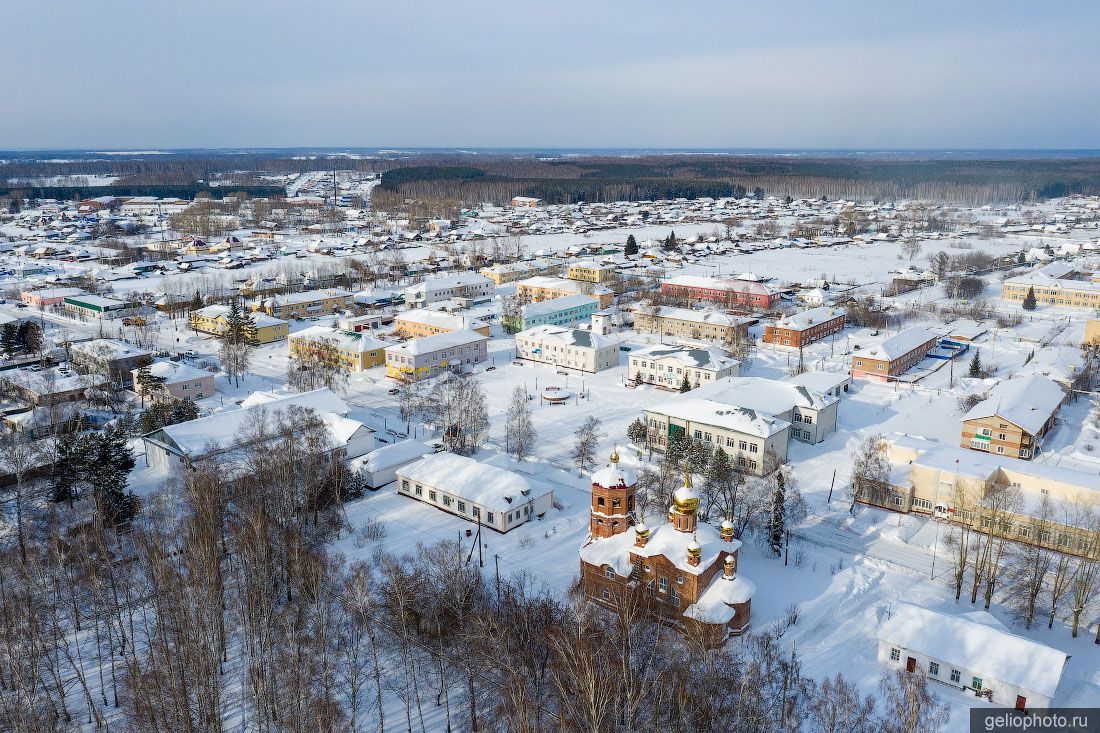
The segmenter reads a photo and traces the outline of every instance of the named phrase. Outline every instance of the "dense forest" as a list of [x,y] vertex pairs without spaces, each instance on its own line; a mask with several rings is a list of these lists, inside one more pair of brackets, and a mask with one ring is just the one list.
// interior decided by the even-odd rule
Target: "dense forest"
[[0,160],[0,191],[34,188],[31,195],[69,198],[86,193],[84,188],[31,186],[46,177],[106,175],[117,176],[111,187],[93,187],[98,194],[187,196],[190,191],[209,190],[211,181],[259,195],[276,190],[270,177],[330,169],[383,174],[382,185],[375,190],[376,206],[406,199],[451,200],[462,204],[503,203],[518,195],[538,197],[552,203],[734,196],[756,191],[781,196],[894,200],[899,199],[935,199],[968,205],[1037,200],[1071,194],[1100,194],[1100,158],[957,157],[929,154],[867,156],[702,154],[578,154],[490,151],[467,153],[440,151],[376,151],[359,154],[260,149],[256,151],[172,151],[155,155],[97,155],[93,153],[22,154]]

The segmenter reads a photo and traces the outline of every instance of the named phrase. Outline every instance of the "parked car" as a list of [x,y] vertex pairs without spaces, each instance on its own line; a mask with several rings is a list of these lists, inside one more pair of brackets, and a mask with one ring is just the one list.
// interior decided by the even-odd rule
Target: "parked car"
[[400,389],[398,388],[392,388],[387,391],[388,396],[389,395],[396,395],[400,393]]

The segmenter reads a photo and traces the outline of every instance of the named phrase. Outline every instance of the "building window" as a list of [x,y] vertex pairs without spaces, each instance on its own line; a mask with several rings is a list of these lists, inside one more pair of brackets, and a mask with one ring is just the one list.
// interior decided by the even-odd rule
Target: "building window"
[[802,417],[802,421],[806,424],[813,424],[813,419],[812,415],[805,415]]
[[659,592],[664,593],[668,592],[668,578],[663,576],[659,578],[658,588]]
[[407,491],[408,491],[410,485],[408,480],[402,480],[402,490]]
[[443,499],[443,504],[448,507],[450,506],[452,502],[452,498],[448,496],[444,496]]
[[891,648],[890,653],[890,657],[891,661],[900,661],[900,650],[896,648]]
[[457,503],[458,511],[461,512],[465,512],[466,510],[466,505],[464,501],[458,501]]
[[976,691],[981,691],[983,682],[982,678],[973,675],[972,680],[972,688]]
[[604,588],[601,593],[603,600],[608,601],[610,600],[610,592],[608,589]]
[[434,490],[429,492],[429,499],[432,501],[436,501],[437,499],[436,493]]
[[423,492],[421,487],[422,486],[418,485],[415,488],[415,493],[417,496],[421,496]]
[[933,676],[938,676],[939,672],[939,663],[932,660],[929,664],[929,673]]
[[487,512],[486,518],[488,523],[493,523],[494,521],[494,513],[492,512]]
[[683,585],[684,581],[684,576],[680,575],[682,576],[677,576],[676,582],[680,585]]
[[615,580],[616,578],[616,573],[614,569],[610,566],[605,566],[605,575],[608,579]]

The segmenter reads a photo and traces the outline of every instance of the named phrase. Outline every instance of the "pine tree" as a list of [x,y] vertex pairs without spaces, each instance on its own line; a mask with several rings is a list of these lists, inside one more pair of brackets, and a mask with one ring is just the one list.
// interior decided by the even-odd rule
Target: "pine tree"
[[203,299],[199,291],[197,289],[191,302],[190,307],[191,310],[198,310],[204,307]]
[[1029,311],[1034,311],[1037,306],[1036,296],[1033,287],[1029,287],[1028,292],[1022,304],[1023,309]]
[[1020,251],[1016,260],[1017,264],[1023,265],[1026,264],[1026,256],[1024,251]]
[[783,541],[786,530],[786,508],[785,475],[782,469],[776,469],[774,476],[775,485],[770,505],[770,512],[766,527],[769,545],[772,551],[778,558],[782,553]]
[[969,366],[969,376],[975,378],[981,377],[983,367],[980,358],[980,352],[976,349]]
[[642,418],[637,418],[628,426],[627,435],[630,440],[635,446],[644,447],[647,442],[647,430],[646,425]]
[[9,354],[15,354],[19,349],[18,326],[14,323],[6,323],[0,331],[0,351]]
[[71,506],[77,497],[82,471],[82,452],[80,448],[80,434],[74,431],[66,431],[59,434],[55,442],[56,460],[50,486],[50,501],[57,503],[67,503]]
[[87,448],[84,452],[87,476],[93,492],[100,521],[106,526],[117,526],[128,522],[137,514],[137,497],[127,490],[129,473],[135,465],[134,456],[127,444],[127,437],[115,425],[109,425],[102,432],[86,434],[84,441]]
[[628,235],[628,236],[624,250],[624,254],[628,256],[638,255],[639,248],[633,235]]
[[682,380],[680,387],[680,392],[683,393],[690,391],[692,387],[689,377],[685,374]]
[[164,376],[153,374],[150,370],[149,365],[143,365],[138,371],[135,380],[138,384],[141,401],[141,407],[144,408],[144,400],[146,396],[155,397],[163,390],[167,380]]

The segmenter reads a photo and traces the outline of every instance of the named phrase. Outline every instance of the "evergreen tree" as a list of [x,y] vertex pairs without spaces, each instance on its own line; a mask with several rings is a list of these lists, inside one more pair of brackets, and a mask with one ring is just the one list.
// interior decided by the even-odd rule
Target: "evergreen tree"
[[688,441],[686,435],[682,432],[676,432],[669,436],[666,451],[666,460],[676,464],[681,463],[686,457],[688,449]]
[[56,461],[50,485],[50,501],[57,503],[67,503],[71,506],[77,497],[82,474],[82,453],[79,432],[69,430],[60,433],[55,441]]
[[982,373],[982,364],[980,358],[980,352],[976,349],[969,366],[969,376],[975,378],[981,377]]
[[162,376],[154,374],[150,371],[149,365],[145,365],[138,369],[135,381],[137,382],[141,399],[141,407],[144,408],[144,400],[147,396],[154,397],[159,394],[163,390],[166,383],[166,378]]
[[37,354],[43,350],[43,340],[42,327],[37,323],[32,321],[28,321],[21,324],[18,331],[18,340],[27,351]]
[[639,248],[633,235],[628,235],[628,236],[624,250],[624,254],[628,256],[638,255]]
[[647,430],[646,425],[642,418],[637,418],[628,426],[627,433],[628,437],[635,446],[644,447],[647,442]]
[[197,310],[203,308],[204,306],[203,298],[197,289],[191,302],[190,307],[191,310]]
[[685,374],[680,385],[680,392],[683,393],[690,391],[692,387],[689,377]]
[[711,451],[709,445],[701,440],[692,440],[688,443],[687,456],[688,463],[695,469],[695,472],[703,472],[711,459]]
[[15,323],[6,323],[0,331],[0,351],[9,354],[13,354],[20,350],[19,345],[18,328]]
[[127,444],[127,438],[117,426],[109,425],[99,433],[88,433],[82,442],[87,446],[84,452],[85,473],[94,495],[99,519],[106,526],[116,526],[127,523],[135,516],[138,507],[136,496],[127,490],[129,473],[135,465],[134,456]]
[[199,417],[198,409],[194,402],[189,398],[178,400],[172,405],[168,424],[176,424],[196,419]]
[[770,504],[770,511],[766,527],[769,545],[773,553],[779,557],[782,553],[783,540],[786,529],[786,506],[785,475],[782,469],[777,469],[774,474],[774,481],[775,485]]
[[1026,257],[1025,252],[1021,251],[1018,255],[1016,260],[1017,264],[1023,265],[1026,264]]
[[1023,309],[1029,311],[1034,311],[1037,306],[1036,296],[1033,287],[1029,287],[1029,290],[1022,304]]

